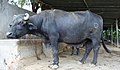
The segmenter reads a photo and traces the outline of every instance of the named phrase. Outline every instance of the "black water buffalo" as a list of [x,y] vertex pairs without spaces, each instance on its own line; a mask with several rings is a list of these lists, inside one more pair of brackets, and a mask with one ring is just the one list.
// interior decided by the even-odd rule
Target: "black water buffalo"
[[75,54],[78,55],[79,53],[79,51],[80,45],[72,45],[72,51],[71,55],[75,55],[74,54],[75,49],[76,49],[76,53]]
[[86,42],[85,47],[86,48],[85,53],[80,61],[81,63],[85,63],[86,60],[91,50],[93,49],[94,54],[93,59],[91,63],[94,64],[98,63],[97,62],[98,52],[99,51],[101,38],[102,38],[102,40],[103,46],[108,53],[110,53],[110,51],[106,48],[104,44],[102,35],[103,27],[103,20],[100,16],[89,11],[90,10],[84,11],[68,12],[60,10],[45,10],[40,13],[29,17],[29,14],[25,14],[17,15],[13,20],[14,25],[12,25],[10,30],[7,34],[7,37],[10,38],[19,38],[24,35],[27,34],[40,34],[45,37],[46,40],[49,40],[50,44],[52,48],[53,56],[53,68],[57,68],[59,63],[58,52],[58,42],[64,42],[68,44],[80,44],[85,41]]

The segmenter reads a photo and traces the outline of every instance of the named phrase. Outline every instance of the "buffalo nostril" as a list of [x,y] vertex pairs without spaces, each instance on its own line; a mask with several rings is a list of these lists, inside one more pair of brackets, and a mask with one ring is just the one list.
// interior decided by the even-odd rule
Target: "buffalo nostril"
[[11,32],[7,32],[6,35],[7,36],[11,35],[13,33]]

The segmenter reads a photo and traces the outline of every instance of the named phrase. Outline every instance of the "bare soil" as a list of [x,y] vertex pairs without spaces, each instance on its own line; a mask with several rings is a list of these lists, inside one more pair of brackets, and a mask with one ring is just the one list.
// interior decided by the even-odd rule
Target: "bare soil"
[[[102,48],[100,48],[100,51],[98,57],[98,62],[96,66],[94,67],[90,66],[90,64],[92,60],[93,56],[93,52],[91,50],[91,53],[88,58],[85,64],[80,65],[79,63],[78,65],[78,61],[82,58],[84,51],[84,49],[80,49],[80,53],[79,55],[75,55],[71,56],[70,53],[70,51],[66,51],[66,52],[60,54],[59,57],[60,62],[59,67],[57,70],[120,70],[120,49],[115,47],[108,47],[111,49],[112,53],[111,55],[105,52],[106,51]],[[22,59],[18,61],[18,65],[17,70],[53,70],[50,67],[50,66],[52,62],[52,58],[48,58],[46,57],[42,54],[43,55],[40,55],[41,60],[37,60],[36,57],[26,58],[27,59]]]

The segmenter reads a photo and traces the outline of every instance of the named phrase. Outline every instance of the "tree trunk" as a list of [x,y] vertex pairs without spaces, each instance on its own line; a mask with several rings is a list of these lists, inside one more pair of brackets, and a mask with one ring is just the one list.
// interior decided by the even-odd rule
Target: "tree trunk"
[[37,3],[31,3],[32,7],[32,11],[36,13],[39,7],[39,4]]

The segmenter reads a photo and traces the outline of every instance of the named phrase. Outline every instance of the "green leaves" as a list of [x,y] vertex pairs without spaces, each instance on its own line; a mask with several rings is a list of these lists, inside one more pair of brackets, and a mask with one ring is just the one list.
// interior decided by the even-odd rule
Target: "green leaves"
[[25,2],[25,0],[18,0],[18,4],[22,5],[21,6],[22,8]]

